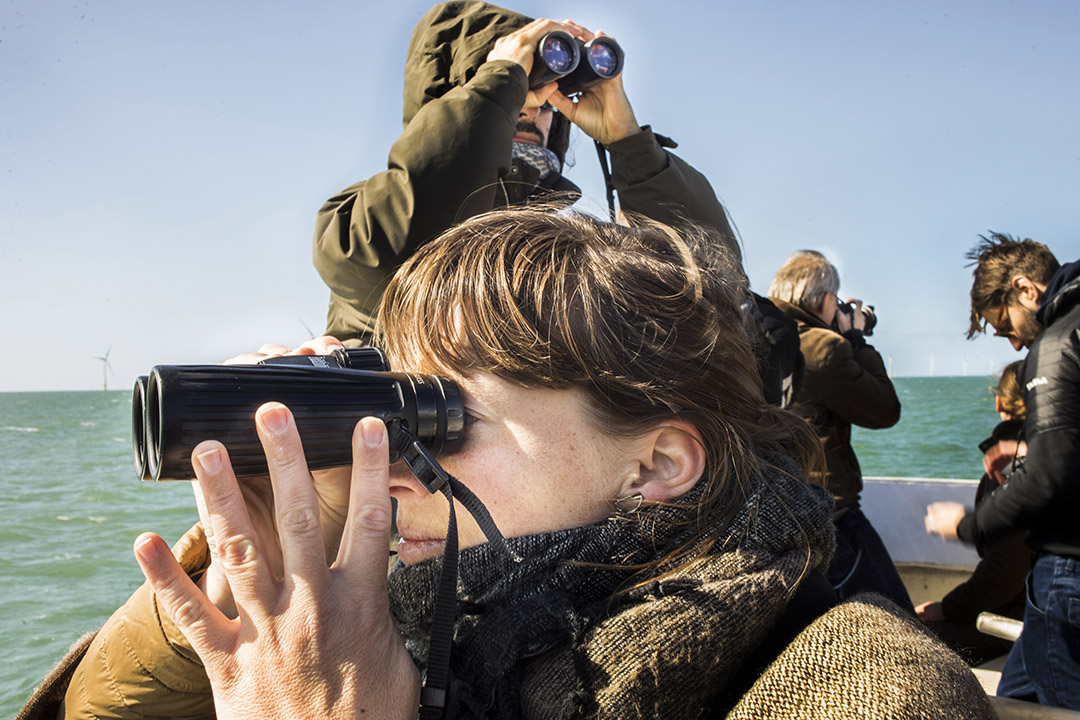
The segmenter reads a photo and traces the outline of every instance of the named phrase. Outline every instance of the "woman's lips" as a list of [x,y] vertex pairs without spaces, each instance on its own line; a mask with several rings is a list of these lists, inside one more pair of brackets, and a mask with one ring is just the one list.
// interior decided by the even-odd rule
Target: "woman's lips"
[[442,554],[445,547],[445,538],[431,538],[413,537],[403,534],[398,541],[397,550],[397,556],[404,564],[413,564]]

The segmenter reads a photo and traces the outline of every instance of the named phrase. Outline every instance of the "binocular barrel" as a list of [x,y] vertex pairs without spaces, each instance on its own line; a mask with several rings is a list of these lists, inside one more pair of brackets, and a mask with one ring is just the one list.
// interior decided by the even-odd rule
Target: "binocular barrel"
[[[398,420],[434,454],[453,450],[460,442],[464,424],[464,410],[460,391],[454,382],[435,376],[388,372],[381,352],[373,348],[337,352],[328,356],[295,356],[275,358],[256,365],[156,365],[148,377],[137,379],[133,397],[133,451],[137,476],[145,480],[182,480],[195,478],[190,456],[196,444],[212,438],[226,445],[233,470],[238,477],[267,474],[265,456],[255,428],[254,414],[263,403],[275,401],[290,407],[299,431],[308,465],[312,470],[351,465],[352,459],[352,432],[361,417],[378,417],[388,424]],[[402,448],[391,448],[392,461]]]
[[561,92],[567,96],[576,94],[599,82],[616,77],[623,71],[624,53],[614,38],[603,36],[597,37],[587,43],[562,31],[552,31],[541,39],[529,78],[531,88],[539,87],[557,80]]

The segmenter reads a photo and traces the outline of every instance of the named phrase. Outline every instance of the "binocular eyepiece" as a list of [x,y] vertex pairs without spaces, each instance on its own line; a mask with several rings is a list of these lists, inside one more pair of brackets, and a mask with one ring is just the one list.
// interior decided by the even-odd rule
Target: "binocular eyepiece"
[[622,72],[624,61],[624,52],[613,38],[602,36],[597,37],[587,43],[563,31],[552,31],[544,36],[539,43],[529,80],[530,88],[539,87],[557,80],[560,91],[568,97],[602,81],[616,77]]
[[337,351],[325,356],[290,356],[267,359],[255,365],[159,365],[135,381],[132,406],[132,442],[136,474],[143,480],[182,480],[196,477],[189,457],[196,444],[212,438],[224,443],[237,477],[264,475],[269,471],[254,425],[255,410],[266,402],[277,401],[291,408],[310,470],[351,465],[351,435],[361,417],[379,417],[391,427],[391,462],[397,459],[409,443],[403,439],[396,442],[395,424],[417,437],[433,456],[459,447],[464,429],[464,409],[460,391],[455,382],[436,376],[390,372],[382,351],[372,347]]

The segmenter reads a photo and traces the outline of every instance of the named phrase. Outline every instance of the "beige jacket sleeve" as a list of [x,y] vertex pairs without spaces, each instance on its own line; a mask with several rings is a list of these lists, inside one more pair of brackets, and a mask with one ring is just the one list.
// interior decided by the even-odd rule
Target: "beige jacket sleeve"
[[[199,719],[215,717],[210,685],[200,660],[179,630],[161,609],[149,585],[144,583],[121,608],[115,612],[97,634],[72,676],[58,717],[66,719],[145,718]],[[209,563],[209,552],[201,526],[197,525],[177,542],[173,549],[181,565],[192,577],[201,574]]]

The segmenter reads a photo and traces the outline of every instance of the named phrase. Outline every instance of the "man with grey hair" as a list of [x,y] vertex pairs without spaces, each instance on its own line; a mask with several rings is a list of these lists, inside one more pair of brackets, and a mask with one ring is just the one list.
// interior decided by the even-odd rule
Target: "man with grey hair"
[[827,463],[826,476],[815,478],[835,495],[834,521],[837,528],[837,550],[827,574],[841,600],[865,590],[881,593],[914,613],[911,600],[882,541],[859,507],[863,484],[860,466],[851,444],[851,425],[869,428],[888,428],[899,422],[901,406],[880,354],[865,340],[866,319],[860,299],[842,303],[838,296],[840,281],[835,267],[820,253],[806,249],[791,256],[774,276],[768,297],[799,326],[800,348],[805,359],[805,373],[793,410],[814,425],[824,446]]

